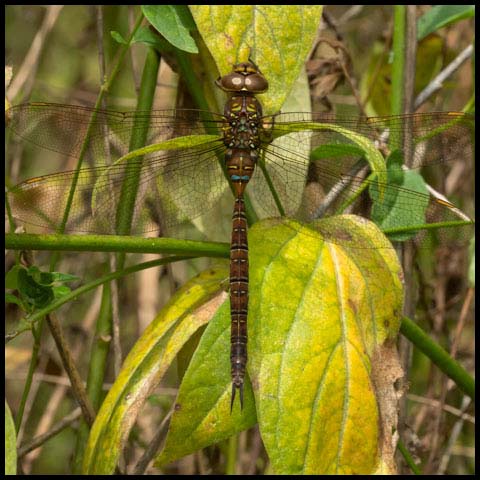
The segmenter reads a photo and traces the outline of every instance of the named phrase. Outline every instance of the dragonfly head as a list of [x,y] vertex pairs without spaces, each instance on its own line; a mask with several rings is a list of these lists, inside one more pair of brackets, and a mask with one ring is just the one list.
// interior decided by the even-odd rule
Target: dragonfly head
[[217,79],[216,84],[218,87],[227,92],[242,92],[255,94],[265,92],[268,88],[268,82],[259,69],[251,60],[247,62],[242,62],[234,65],[232,72]]

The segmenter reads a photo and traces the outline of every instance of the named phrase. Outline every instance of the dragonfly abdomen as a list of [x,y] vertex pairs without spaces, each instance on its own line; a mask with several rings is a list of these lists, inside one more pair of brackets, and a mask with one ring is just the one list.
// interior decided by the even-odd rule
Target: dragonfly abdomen
[[231,320],[231,353],[230,357],[231,363],[232,389],[232,394],[231,407],[233,405],[236,389],[240,389],[240,402],[243,406],[243,388],[247,358],[247,324],[248,302],[248,254],[247,231],[247,223],[245,213],[245,205],[242,196],[235,199],[230,255],[230,298]]

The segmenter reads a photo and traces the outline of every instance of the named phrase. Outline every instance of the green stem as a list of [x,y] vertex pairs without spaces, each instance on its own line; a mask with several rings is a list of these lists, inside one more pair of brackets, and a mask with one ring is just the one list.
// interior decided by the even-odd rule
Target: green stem
[[[110,298],[110,284],[106,282],[103,286],[101,308],[97,320],[93,346],[91,355],[86,389],[88,396],[95,411],[99,410],[103,397],[103,388],[104,374],[106,369],[112,331],[112,312]],[[89,433],[89,427],[83,418],[79,426],[73,464],[73,472],[77,474],[81,473],[83,458],[86,445]]]
[[115,252],[132,253],[152,253],[175,254],[229,258],[229,244],[223,243],[196,241],[167,238],[152,238],[106,235],[65,235],[15,234],[5,234],[5,248],[15,250],[40,250],[63,251]]
[[[142,119],[138,118],[139,124],[135,123],[132,127],[132,132],[129,149],[130,152],[145,146],[147,139],[149,125],[144,120],[144,115],[152,109],[157,76],[160,63],[160,57],[153,48],[149,48],[147,54],[144,67],[137,105],[137,111],[142,111]],[[127,162],[124,180],[117,209],[117,233],[120,235],[127,235],[130,233],[141,172],[142,166],[141,157],[135,162]],[[123,258],[119,263],[119,267],[122,267]]]
[[15,424],[16,432],[18,433],[22,423],[24,411],[29,392],[32,384],[34,374],[38,359],[40,344],[40,337],[39,332],[41,332],[43,325],[43,320],[41,325],[35,326],[32,330],[34,341],[33,345],[31,358],[29,363],[29,367],[18,410],[15,420]]
[[[394,10],[393,52],[392,75],[392,86],[391,109],[391,115],[399,115],[403,113],[404,72],[405,66],[406,17],[406,5],[395,5]],[[389,133],[391,137],[393,132]]]
[[410,453],[406,448],[401,441],[402,440],[399,440],[397,446],[398,449],[404,458],[407,464],[410,468],[414,474],[419,475],[423,473],[421,471],[415,463]]
[[457,228],[467,226],[473,226],[475,222],[464,220],[460,220],[456,221],[451,221],[431,223],[427,223],[402,227],[390,228],[381,231],[386,235],[394,235],[400,233],[412,233],[416,232],[420,230],[433,230],[443,228]]
[[467,371],[442,348],[435,342],[419,327],[408,317],[403,317],[400,330],[403,335],[407,338],[450,378],[451,378],[462,391],[474,400],[475,398],[475,381]]
[[238,442],[238,435],[233,435],[227,440],[228,446],[226,464],[226,468],[225,473],[228,475],[235,475],[236,473],[237,454]]

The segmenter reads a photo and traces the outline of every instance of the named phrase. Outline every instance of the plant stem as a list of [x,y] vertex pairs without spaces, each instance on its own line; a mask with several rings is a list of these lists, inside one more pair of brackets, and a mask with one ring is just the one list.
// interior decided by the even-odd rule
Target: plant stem
[[471,375],[441,347],[435,342],[419,327],[412,320],[407,317],[403,317],[400,330],[403,335],[407,338],[450,378],[454,381],[459,388],[473,400],[475,399],[475,382]]
[[65,235],[13,234],[5,234],[5,248],[15,250],[36,250],[106,252],[141,253],[184,254],[195,256],[201,256],[229,258],[229,244],[225,243],[184,240],[169,238],[148,238],[110,235]]

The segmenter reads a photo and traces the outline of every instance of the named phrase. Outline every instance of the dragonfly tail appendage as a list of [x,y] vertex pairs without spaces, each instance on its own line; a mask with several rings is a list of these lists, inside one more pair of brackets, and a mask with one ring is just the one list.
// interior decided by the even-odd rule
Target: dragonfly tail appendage
[[237,389],[239,390],[240,408],[242,411],[243,409],[243,384],[239,385],[234,384],[232,381],[231,407],[231,414],[233,410],[233,407]]

